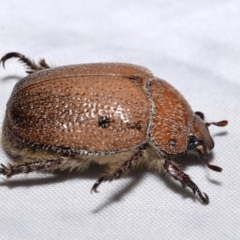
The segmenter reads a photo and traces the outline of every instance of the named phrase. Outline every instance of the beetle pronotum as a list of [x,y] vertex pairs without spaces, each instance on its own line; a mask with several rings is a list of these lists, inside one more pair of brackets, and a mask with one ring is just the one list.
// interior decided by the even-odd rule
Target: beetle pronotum
[[190,188],[196,193],[205,204],[209,202],[208,196],[199,190],[197,186],[174,162],[180,155],[192,152],[196,153],[204,158],[208,167],[216,171],[222,171],[220,167],[208,164],[208,155],[215,145],[208,131],[209,125],[223,126],[227,125],[227,121],[213,122],[204,122],[204,115],[198,111],[194,113],[185,99],[175,88],[165,81],[156,77],[147,69],[136,65],[120,63],[99,63],[74,65],[52,68],[42,59],[38,64],[21,54],[12,51],[1,58],[0,62],[4,65],[7,59],[16,58],[27,66],[28,76],[20,80],[16,85],[8,102],[2,132],[2,145],[7,152],[18,159],[17,163],[5,165],[1,164],[0,173],[9,177],[16,174],[37,171],[49,171],[70,169],[86,170],[92,162],[104,166],[106,173],[92,186],[92,191],[96,192],[99,185],[105,181],[111,181],[139,166],[159,172],[163,171]]

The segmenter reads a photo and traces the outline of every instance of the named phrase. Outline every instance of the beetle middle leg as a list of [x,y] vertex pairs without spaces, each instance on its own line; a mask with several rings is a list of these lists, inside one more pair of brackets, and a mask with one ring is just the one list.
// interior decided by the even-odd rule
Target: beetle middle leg
[[0,170],[0,174],[6,175],[8,178],[12,176],[17,174],[34,172],[43,171],[53,171],[59,168],[64,163],[62,159],[54,159],[52,160],[42,160],[17,164],[9,164],[6,166],[2,164],[1,163]]
[[1,58],[0,63],[2,63],[4,68],[5,64],[5,63],[8,59],[13,58],[18,58],[20,62],[24,63],[27,67],[27,71],[25,71],[29,74],[42,70],[50,68],[50,66],[46,63],[44,59],[40,59],[38,64],[37,64],[32,60],[31,60],[23,55],[19,53],[15,52],[12,52],[8,53],[4,56]]
[[139,149],[137,149],[139,150],[135,153],[126,161],[115,171],[100,178],[99,178],[93,186],[91,190],[91,194],[94,190],[94,192],[98,192],[97,189],[100,184],[105,181],[112,181],[112,180],[120,178],[122,175],[123,174],[132,169],[133,166],[140,160],[143,155],[143,148]]
[[191,188],[192,189],[194,194],[197,192],[198,195],[202,201],[203,202],[206,204],[208,204],[209,200],[208,195],[200,191],[197,185],[191,180],[189,176],[182,171],[170,161],[166,160],[163,165],[164,170],[168,173],[175,179],[181,182],[181,183],[183,187],[187,186]]

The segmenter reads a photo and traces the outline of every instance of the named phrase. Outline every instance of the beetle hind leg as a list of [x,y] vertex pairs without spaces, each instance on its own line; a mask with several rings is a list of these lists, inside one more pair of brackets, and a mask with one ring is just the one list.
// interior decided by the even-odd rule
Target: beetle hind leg
[[117,169],[115,171],[100,178],[96,181],[91,190],[91,194],[93,192],[98,192],[97,189],[101,183],[107,181],[111,181],[119,178],[124,174],[133,168],[133,166],[137,164],[138,161],[142,158],[143,154],[143,149],[140,149],[135,153],[126,161]]
[[42,70],[50,68],[50,67],[46,62],[44,59],[40,59],[38,64],[37,64],[32,60],[31,60],[23,55],[19,53],[15,52],[12,52],[8,53],[1,58],[0,63],[2,63],[3,67],[5,67],[5,63],[8,59],[13,58],[18,58],[18,60],[26,65],[27,69],[27,71],[25,71],[29,74]]
[[53,171],[58,169],[64,162],[60,159],[52,159],[54,160],[36,161],[16,164],[9,164],[6,166],[3,164],[0,165],[0,174],[7,176],[9,178],[14,175],[20,174],[22,173],[26,173],[42,171]]
[[197,193],[203,203],[207,204],[209,203],[209,199],[207,195],[203,192],[201,192],[197,185],[191,180],[189,176],[182,171],[176,166],[171,162],[166,160],[163,165],[164,170],[168,173],[175,179],[181,182],[181,183],[183,187],[187,186],[191,188],[192,189],[194,194]]

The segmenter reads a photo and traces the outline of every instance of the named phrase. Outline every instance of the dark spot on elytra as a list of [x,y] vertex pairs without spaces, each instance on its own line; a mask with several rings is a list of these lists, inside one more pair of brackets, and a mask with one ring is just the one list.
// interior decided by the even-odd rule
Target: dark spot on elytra
[[100,118],[99,116],[98,123],[99,127],[103,128],[107,128],[108,127],[110,122],[110,118],[106,116],[101,116]]

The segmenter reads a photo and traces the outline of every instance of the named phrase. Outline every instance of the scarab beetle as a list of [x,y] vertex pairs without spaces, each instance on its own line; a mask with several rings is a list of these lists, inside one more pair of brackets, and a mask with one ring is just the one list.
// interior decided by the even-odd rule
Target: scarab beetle
[[208,164],[208,153],[214,148],[214,143],[208,129],[209,125],[223,126],[227,125],[227,121],[213,122],[209,123],[205,122],[203,114],[199,112],[194,113],[186,100],[175,88],[165,81],[154,76],[148,69],[136,65],[120,63],[99,63],[75,65],[51,68],[43,59],[37,64],[19,53],[11,52],[2,57],[1,62],[4,66],[5,61],[11,58],[17,58],[27,66],[28,76],[20,80],[15,86],[8,102],[2,132],[2,143],[5,150],[19,160],[15,163],[6,165],[1,164],[0,173],[9,177],[16,174],[37,171],[49,171],[70,169],[86,170],[93,162],[105,167],[105,174],[93,185],[92,190],[96,192],[99,185],[104,181],[112,181],[136,167],[142,166],[160,172],[164,171],[186,186],[190,187],[200,198],[204,203],[208,203],[208,196],[199,190],[196,184],[182,171],[173,162],[182,154],[193,152],[197,153],[204,158],[208,167],[216,171],[222,171],[220,167]]

